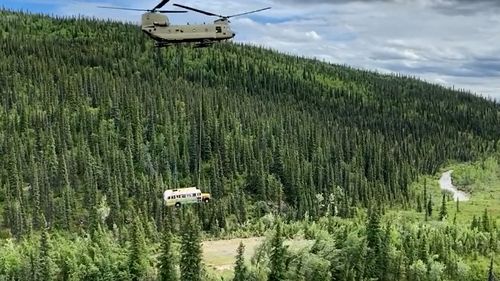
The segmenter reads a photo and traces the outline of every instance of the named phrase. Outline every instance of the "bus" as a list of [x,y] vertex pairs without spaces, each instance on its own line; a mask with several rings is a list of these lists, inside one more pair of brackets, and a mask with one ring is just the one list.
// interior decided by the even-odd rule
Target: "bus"
[[169,190],[164,191],[164,201],[166,206],[174,206],[179,207],[184,204],[203,203],[208,203],[211,199],[211,195],[208,193],[202,193],[201,190],[195,187],[188,188],[184,188]]

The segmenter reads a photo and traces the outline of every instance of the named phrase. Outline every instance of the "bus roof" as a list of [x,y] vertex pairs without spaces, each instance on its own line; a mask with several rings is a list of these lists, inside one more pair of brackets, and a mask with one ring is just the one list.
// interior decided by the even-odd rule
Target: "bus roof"
[[165,194],[170,193],[168,194],[179,193],[197,193],[201,192],[201,190],[195,187],[189,187],[191,188],[187,188],[171,189],[167,190],[164,192]]

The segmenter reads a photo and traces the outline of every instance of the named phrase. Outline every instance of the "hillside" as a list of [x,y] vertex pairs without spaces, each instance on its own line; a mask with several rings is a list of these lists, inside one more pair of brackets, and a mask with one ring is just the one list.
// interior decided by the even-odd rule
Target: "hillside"
[[212,193],[214,200],[209,205],[193,208],[207,237],[246,231],[260,232],[257,226],[247,226],[270,213],[281,214],[286,220],[317,219],[327,214],[344,218],[357,217],[358,208],[375,205],[410,209],[416,206],[421,191],[412,189],[410,185],[423,175],[433,175],[447,163],[473,161],[500,151],[500,104],[467,93],[456,91],[408,77],[381,74],[281,54],[265,49],[234,44],[223,44],[204,49],[181,48],[156,49],[136,26],[88,19],[60,19],[0,11],[0,151],[4,160],[0,162],[0,205],[2,209],[2,236],[19,238],[41,228],[45,224],[53,230],[61,230],[84,235],[100,229],[119,231],[127,228],[133,219],[141,220],[149,239],[159,239],[155,231],[164,229],[166,222],[178,233],[182,219],[161,204],[164,189],[197,185],[199,176],[202,190]]
[[[3,161],[0,170],[5,210],[5,224],[13,227],[15,209],[27,210],[17,223],[26,224],[35,209],[41,209],[48,221],[66,227],[89,216],[85,211],[98,204],[105,194],[111,207],[110,223],[121,224],[133,200],[159,222],[161,215],[161,192],[167,187],[189,186],[197,183],[198,158],[202,161],[201,185],[219,199],[215,205],[232,213],[238,213],[229,203],[246,195],[256,201],[276,202],[283,196],[290,216],[296,217],[319,212],[314,201],[316,194],[342,193],[334,204],[343,206],[365,204],[370,200],[395,203],[407,203],[414,199],[407,186],[420,174],[431,174],[449,160],[468,161],[493,150],[500,135],[500,105],[483,99],[408,78],[382,75],[283,55],[257,48],[232,45],[222,45],[207,49],[176,48],[156,50],[135,26],[85,20],[62,20],[2,12],[0,82],[2,94],[0,149],[8,161]],[[342,208],[345,216],[350,211]]]

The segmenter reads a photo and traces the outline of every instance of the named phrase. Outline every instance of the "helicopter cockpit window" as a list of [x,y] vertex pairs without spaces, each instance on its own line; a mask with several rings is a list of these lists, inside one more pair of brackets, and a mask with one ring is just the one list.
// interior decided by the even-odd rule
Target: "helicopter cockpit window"
[[222,28],[219,26],[216,27],[216,32],[218,33],[222,33]]

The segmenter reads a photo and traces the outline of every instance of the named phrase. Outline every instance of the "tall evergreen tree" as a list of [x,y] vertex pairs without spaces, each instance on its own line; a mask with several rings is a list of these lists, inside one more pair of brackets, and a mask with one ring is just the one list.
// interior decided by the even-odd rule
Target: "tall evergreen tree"
[[444,220],[445,217],[446,219],[447,213],[446,200],[446,196],[443,192],[442,197],[442,202],[439,215],[439,220]]
[[426,208],[427,218],[430,217],[432,217],[433,207],[433,205],[432,196],[430,196],[428,201],[426,205],[427,205]]
[[271,244],[270,267],[270,272],[268,277],[268,281],[281,281],[285,280],[285,260],[286,250],[283,244],[283,239],[281,227],[281,223],[279,220],[276,225],[275,235],[272,239]]
[[482,222],[482,226],[481,224],[482,231],[486,232],[490,232],[490,220],[488,215],[488,211],[485,207],[484,213],[483,211]]
[[428,217],[429,215],[427,203],[428,202],[427,199],[427,181],[425,177],[424,179],[424,197],[423,202],[424,200],[425,217],[425,221],[428,221]]
[[38,266],[40,273],[36,275],[39,276],[40,280],[53,280],[52,260],[50,256],[51,248],[49,239],[49,235],[46,228],[41,232],[40,245],[39,264]]
[[160,273],[160,277],[159,281],[176,281],[178,280],[176,267],[174,251],[172,247],[172,235],[170,230],[166,229],[163,236],[161,248],[161,254],[159,259]]
[[390,254],[389,254],[391,242],[391,225],[387,225],[385,231],[385,232],[381,240],[380,251],[377,258],[378,280],[381,281],[389,281],[390,271],[389,273],[390,263]]
[[245,246],[244,245],[241,241],[237,250],[236,263],[235,261],[234,276],[233,281],[246,281],[248,277],[248,272],[247,268],[245,264],[244,255]]
[[367,243],[368,251],[366,259],[366,265],[365,276],[368,278],[376,278],[380,276],[379,271],[382,269],[378,267],[378,263],[381,251],[381,242],[380,219],[380,215],[379,211],[377,207],[371,207],[368,215],[369,215],[366,227],[366,239]]
[[471,230],[476,229],[479,227],[479,223],[477,218],[474,214],[472,221],[471,222],[470,228]]
[[180,264],[181,276],[181,280],[192,281],[201,281],[202,263],[201,265],[202,258],[201,241],[199,225],[197,220],[190,210],[188,211],[184,221],[181,244],[181,255]]
[[131,243],[129,257],[129,268],[131,279],[133,281],[142,281],[146,273],[147,267],[147,257],[145,241],[143,226],[139,217],[135,217],[133,223],[131,234]]

